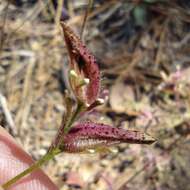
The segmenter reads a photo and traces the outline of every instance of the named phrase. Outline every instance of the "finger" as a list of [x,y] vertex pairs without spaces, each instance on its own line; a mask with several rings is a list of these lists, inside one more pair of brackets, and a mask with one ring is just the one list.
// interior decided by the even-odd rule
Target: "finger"
[[[16,144],[13,138],[1,127],[0,128],[0,183],[1,185],[24,170],[30,166],[33,162],[32,158],[25,152],[24,152],[20,146]],[[22,190],[20,189],[27,190],[58,190],[58,189],[51,181],[48,176],[43,173],[42,170],[38,169],[33,172],[27,176],[21,179],[16,183],[9,188],[9,190]]]

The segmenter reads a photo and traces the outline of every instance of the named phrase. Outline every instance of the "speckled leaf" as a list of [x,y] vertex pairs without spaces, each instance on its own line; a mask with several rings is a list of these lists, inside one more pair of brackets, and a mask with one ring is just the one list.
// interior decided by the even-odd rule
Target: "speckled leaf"
[[64,142],[62,147],[61,147],[63,151],[68,152],[74,153],[75,152],[88,152],[88,150],[100,150],[102,146],[103,147],[108,147],[115,144],[123,143],[148,144],[152,144],[156,140],[149,135],[139,131],[125,130],[126,129],[112,127],[108,125],[100,124],[91,122],[87,122],[85,123],[78,124],[72,127],[68,134],[64,136]]
[[[64,22],[60,22],[63,29],[65,40],[69,54],[70,58],[70,66],[79,76],[80,77],[88,78],[90,81],[86,88],[85,87],[85,92],[82,92],[78,89],[73,89],[76,96],[80,98],[82,97],[83,100],[87,102],[84,103],[90,104],[90,105],[95,102],[100,90],[100,74],[98,66],[95,58],[88,50],[85,45],[81,42],[80,38],[76,35],[75,34],[72,29],[67,26]],[[77,84],[78,80],[74,82]],[[71,83],[73,82],[72,80]]]

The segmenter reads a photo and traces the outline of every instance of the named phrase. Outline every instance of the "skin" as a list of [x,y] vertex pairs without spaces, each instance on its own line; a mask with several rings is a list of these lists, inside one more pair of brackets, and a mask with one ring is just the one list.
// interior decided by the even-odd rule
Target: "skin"
[[[12,136],[10,136],[1,126],[0,128],[0,184],[2,184],[13,177],[18,174],[32,164],[33,162],[32,158],[16,143]],[[44,172],[40,169],[38,169],[24,178],[23,178],[9,188],[8,190],[18,190],[22,189],[27,190],[58,190],[58,189]],[[0,186],[0,190],[2,189]]]

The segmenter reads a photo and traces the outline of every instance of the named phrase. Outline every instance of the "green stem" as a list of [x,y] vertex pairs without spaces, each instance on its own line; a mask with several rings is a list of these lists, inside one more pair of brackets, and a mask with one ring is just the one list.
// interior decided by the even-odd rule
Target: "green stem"
[[[9,188],[9,187],[15,183],[20,179],[30,173],[42,166],[44,163],[52,159],[56,155],[63,151],[59,149],[60,142],[59,139],[57,139],[58,141],[56,142],[59,142],[50,148],[50,149],[42,158],[32,165],[30,167],[8,181],[4,184],[1,186],[5,189]],[[63,132],[64,132],[64,134],[68,133],[69,130],[79,114],[83,108],[83,104],[79,102],[78,101],[77,107],[75,111],[71,117],[71,118],[66,125]],[[61,135],[60,135],[56,138],[61,138],[63,136]],[[61,140],[61,144],[64,143],[64,137],[63,139],[63,143]],[[63,126],[60,127],[64,127],[64,124]]]
[[61,152],[59,149],[53,149],[53,150],[44,155],[42,158],[28,168],[19,174],[8,181],[4,184],[1,186],[5,189],[9,188],[9,187],[15,183],[20,179],[30,173],[37,169],[44,164],[44,163],[53,158],[53,157]]
[[71,118],[67,124],[64,129],[64,134],[67,134],[71,127],[74,122],[79,114],[80,114],[82,109],[83,109],[83,103],[78,102],[77,105],[77,107]]
[[82,103],[78,101],[77,104],[77,106],[74,112],[72,112],[72,114],[67,115],[68,119],[64,120],[66,119],[63,118],[60,128],[59,128],[55,138],[54,139],[54,140],[51,145],[48,151],[50,151],[55,148],[56,148],[56,147],[61,149],[60,146],[63,146],[64,142],[64,135],[67,134],[72,126],[72,125],[77,118],[84,106],[83,103]]

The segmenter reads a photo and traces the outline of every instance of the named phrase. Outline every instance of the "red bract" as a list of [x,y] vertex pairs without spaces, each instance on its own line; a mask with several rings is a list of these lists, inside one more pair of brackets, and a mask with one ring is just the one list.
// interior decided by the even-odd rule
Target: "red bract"
[[89,152],[89,150],[100,150],[101,148],[105,148],[115,144],[124,143],[146,144],[152,144],[156,140],[147,134],[138,131],[126,130],[119,128],[112,127],[108,125],[94,123],[92,122],[85,122],[87,123],[76,124],[78,125],[72,127],[68,134],[64,136],[64,142],[62,147],[61,148],[63,151],[72,153],[83,152]]
[[[70,67],[74,74],[76,73],[76,76],[72,77],[70,77],[70,83],[74,93],[76,97],[87,105],[89,105],[93,104],[96,100],[98,96],[100,88],[100,74],[98,66],[97,66],[95,57],[88,51],[86,47],[81,41],[78,36],[76,36],[72,29],[67,26],[64,22],[60,22],[63,29],[65,40],[69,54],[70,58]],[[89,79],[89,84],[83,85],[81,85],[81,81],[84,81],[84,79]]]

